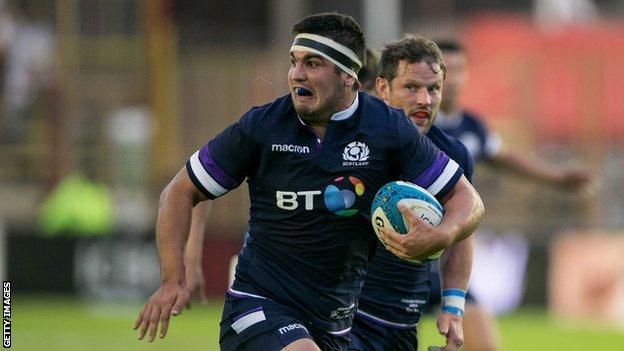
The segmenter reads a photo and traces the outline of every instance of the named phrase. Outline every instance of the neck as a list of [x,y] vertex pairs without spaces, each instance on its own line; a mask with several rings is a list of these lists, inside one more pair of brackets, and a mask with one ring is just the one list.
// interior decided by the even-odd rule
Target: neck
[[331,108],[326,111],[320,111],[316,116],[312,117],[301,117],[305,124],[311,127],[318,128],[325,128],[331,119],[338,113],[346,110],[351,107],[354,102],[357,92],[350,90],[348,94],[341,98],[336,99]]
[[314,118],[306,118],[300,117],[303,121],[318,138],[322,140],[324,139],[325,132],[329,121],[333,119],[338,120],[349,118],[353,113],[357,107],[355,101],[357,92],[351,91],[343,99],[339,100],[337,99],[334,105],[330,112],[320,113]]

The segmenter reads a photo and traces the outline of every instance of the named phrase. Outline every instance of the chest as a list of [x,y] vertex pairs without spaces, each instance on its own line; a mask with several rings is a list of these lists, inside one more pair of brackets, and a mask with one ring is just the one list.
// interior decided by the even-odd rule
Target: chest
[[388,155],[388,145],[375,135],[357,130],[328,126],[323,141],[310,131],[300,130],[296,133],[276,132],[269,134],[260,146],[257,172],[248,180],[255,194],[275,197],[279,208],[293,207],[324,208],[342,216],[354,214],[359,210],[367,209],[376,191],[391,178],[392,163]]

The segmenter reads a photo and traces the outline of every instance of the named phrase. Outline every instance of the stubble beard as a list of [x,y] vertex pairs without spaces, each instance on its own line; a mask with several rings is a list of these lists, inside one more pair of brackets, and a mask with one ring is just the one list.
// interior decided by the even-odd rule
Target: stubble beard
[[295,105],[295,109],[300,118],[307,124],[312,125],[325,125],[330,119],[332,115],[340,109],[340,105],[341,99],[337,96],[337,92],[334,92],[329,99],[315,109],[307,107]]

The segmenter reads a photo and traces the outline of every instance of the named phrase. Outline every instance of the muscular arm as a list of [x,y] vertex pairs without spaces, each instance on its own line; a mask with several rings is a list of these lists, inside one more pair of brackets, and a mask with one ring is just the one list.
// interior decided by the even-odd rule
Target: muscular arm
[[183,168],[161,193],[156,228],[156,235],[158,250],[161,272],[161,284],[172,282],[183,284],[185,283],[184,260],[183,261],[184,250],[190,230],[192,207],[200,201],[205,200],[205,198],[196,188],[192,182],[185,168]]
[[166,336],[170,316],[180,314],[184,306],[188,303],[190,296],[185,287],[184,250],[190,227],[192,206],[205,198],[195,187],[189,177],[184,167],[161,193],[156,228],[156,239],[158,250],[161,274],[161,286],[148,300],[139,313],[134,324],[134,329],[139,328],[139,340],[143,339],[149,329],[149,342],[153,341],[160,323],[160,337],[162,338]]
[[406,207],[402,205],[398,206],[399,210],[407,220],[409,224],[409,230],[407,234],[401,235],[388,228],[380,228],[380,237],[388,250],[400,258],[411,259],[423,259],[449,246],[470,236],[479,224],[484,214],[483,204],[478,193],[463,175],[442,201],[445,211],[442,222],[436,227],[432,227],[423,221]]
[[441,201],[444,207],[445,213],[441,223],[436,228],[439,233],[447,236],[447,247],[470,236],[479,224],[484,214],[484,206],[478,193],[466,178],[462,176],[455,186]]

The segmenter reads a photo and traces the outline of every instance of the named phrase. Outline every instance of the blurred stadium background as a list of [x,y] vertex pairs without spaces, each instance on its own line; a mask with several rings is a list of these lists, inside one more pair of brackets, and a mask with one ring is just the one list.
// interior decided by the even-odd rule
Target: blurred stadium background
[[334,10],[354,16],[364,26],[370,46],[378,50],[382,43],[414,31],[434,39],[456,37],[465,43],[472,73],[463,100],[466,106],[486,117],[489,126],[500,133],[508,147],[559,163],[585,166],[601,177],[595,196],[566,194],[512,177],[500,178],[484,169],[477,172],[477,187],[486,203],[487,215],[479,237],[487,259],[479,264],[486,272],[482,295],[487,307],[500,315],[504,350],[624,350],[624,14],[623,0],[313,0],[208,0],[0,0],[0,275],[13,283],[13,348],[20,350],[104,350],[217,349],[219,309],[226,285],[228,258],[239,250],[247,217],[246,187],[242,187],[214,204],[204,262],[211,305],[194,309],[173,323],[168,339],[154,345],[138,344],[130,326],[140,305],[160,282],[153,233],[159,192],[194,150],[251,107],[285,94],[291,24],[307,14]]

